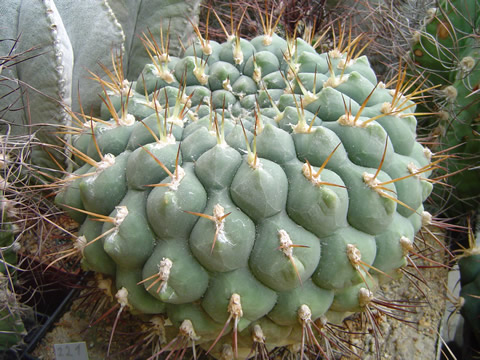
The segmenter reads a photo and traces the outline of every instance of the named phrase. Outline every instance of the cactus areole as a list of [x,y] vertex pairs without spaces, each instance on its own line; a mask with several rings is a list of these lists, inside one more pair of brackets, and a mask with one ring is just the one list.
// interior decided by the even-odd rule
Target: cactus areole
[[274,35],[257,37],[249,41],[233,36],[225,43],[202,40],[188,47],[183,58],[169,57],[158,50],[135,83],[128,84],[126,95],[105,91],[104,121],[88,121],[74,138],[72,149],[79,168],[66,180],[56,199],[81,225],[79,234],[89,241],[82,249],[84,267],[113,276],[130,310],[146,314],[165,314],[182,335],[219,357],[227,353],[245,357],[259,341],[269,348],[302,343],[302,334],[317,320],[340,319],[367,306],[362,293],[373,295],[378,284],[399,274],[422,222],[423,203],[430,192],[430,153],[416,141],[415,105],[403,91],[400,77],[391,90],[378,81],[366,58],[341,49],[321,54],[301,39],[286,40]]

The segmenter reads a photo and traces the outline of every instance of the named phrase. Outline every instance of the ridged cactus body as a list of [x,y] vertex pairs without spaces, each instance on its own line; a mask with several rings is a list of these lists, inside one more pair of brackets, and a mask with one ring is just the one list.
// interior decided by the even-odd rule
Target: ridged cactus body
[[[303,330],[310,322],[323,317],[339,318],[368,306],[371,290],[403,267],[421,222],[423,203],[431,189],[428,177],[429,153],[415,141],[415,119],[410,110],[397,110],[410,102],[408,96],[378,83],[365,57],[353,57],[336,50],[322,55],[302,40],[296,40],[264,35],[249,41],[237,37],[222,44],[193,44],[181,60],[157,53],[154,64],[147,65],[128,95],[109,95],[104,105],[107,123],[89,122],[74,139],[74,152],[79,163],[86,161],[56,197],[82,224],[76,246],[82,251],[85,267],[115,276],[117,288],[126,288],[128,303],[133,310],[149,314],[166,313],[176,327],[207,349],[219,340],[210,353],[220,356],[233,331],[237,336],[238,351],[247,354],[261,332],[268,347],[300,343]],[[106,108],[117,109],[110,115]]]

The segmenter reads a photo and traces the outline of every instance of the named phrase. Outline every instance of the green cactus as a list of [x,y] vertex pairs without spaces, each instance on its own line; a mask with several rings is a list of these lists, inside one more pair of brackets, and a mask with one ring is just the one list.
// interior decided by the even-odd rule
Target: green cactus
[[23,338],[26,334],[26,332],[22,318],[23,309],[22,309],[16,294],[10,290],[10,281],[4,274],[0,272],[0,350],[0,355],[10,349],[21,344]]
[[461,251],[461,253],[458,257],[458,263],[460,271],[461,289],[460,294],[462,301],[461,313],[469,329],[466,331],[471,331],[478,342],[480,342],[480,285],[480,248],[479,240],[480,231],[477,230],[475,235],[470,227],[469,232],[469,247]]
[[446,181],[455,188],[451,195],[449,189],[441,194],[442,198],[447,199],[446,208],[451,217],[465,212],[477,209],[480,196],[477,183],[480,176],[479,162],[480,144],[480,126],[478,93],[480,84],[480,43],[476,32],[480,23],[480,2],[476,0],[444,0],[438,2],[437,7],[430,10],[423,29],[414,35],[414,43],[412,49],[412,57],[415,64],[415,72],[424,75],[431,84],[439,86],[441,90],[433,92],[433,111],[440,114],[435,131],[436,151],[450,150],[454,157],[444,162],[449,174],[455,174]]
[[[15,243],[14,229],[14,225],[11,220],[13,211],[12,201],[5,198],[3,189],[0,193],[0,217],[1,221],[0,228],[0,327],[0,355],[11,348],[21,344],[21,342],[26,333],[22,318],[23,310],[23,306],[19,301],[17,296],[14,292],[14,287],[16,276],[17,257],[18,243]],[[5,170],[9,162],[8,155],[1,154],[0,165],[1,170]],[[8,186],[7,181],[0,175],[1,188],[6,189]]]
[[[145,314],[166,314],[180,333],[177,338],[198,344],[217,357],[230,353],[245,356],[260,343],[270,348],[301,343],[303,337],[312,333],[316,319],[338,319],[370,307],[378,284],[400,274],[424,215],[422,205],[432,188],[427,178],[432,169],[429,152],[416,142],[414,104],[405,92],[400,75],[394,90],[377,81],[367,59],[340,47],[322,55],[301,39],[284,39],[268,33],[248,41],[234,34],[223,44],[200,39],[188,48],[183,59],[167,55],[162,43],[151,47],[154,63],[146,66],[136,82],[123,94],[102,93],[104,120],[78,117],[84,124],[73,137],[72,151],[80,167],[63,181],[55,201],[82,223],[74,251],[82,254],[84,267],[115,277],[120,305]],[[109,83],[97,78],[106,89]]]

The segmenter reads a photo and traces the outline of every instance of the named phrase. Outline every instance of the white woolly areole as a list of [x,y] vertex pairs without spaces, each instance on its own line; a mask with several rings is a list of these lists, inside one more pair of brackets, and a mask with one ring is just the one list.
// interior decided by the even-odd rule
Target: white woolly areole
[[433,217],[429,212],[425,211],[423,211],[421,215],[422,224],[423,226],[427,226],[431,224],[433,219]]
[[173,265],[173,262],[168,258],[163,258],[158,265],[158,272],[159,278],[163,281],[168,281],[170,274],[171,269]]
[[164,52],[160,54],[159,53],[159,57],[158,55],[157,58],[159,62],[167,64],[170,60],[170,55],[169,57],[168,53]]
[[283,229],[280,229],[277,234],[279,239],[280,244],[280,248],[285,255],[286,257],[291,258],[293,255],[293,249],[292,247],[293,243],[290,237],[287,232]]
[[185,123],[183,119],[177,116],[169,116],[166,121],[167,121],[168,124],[171,124],[176,125],[183,128]]
[[313,185],[317,186],[321,186],[322,184],[321,178],[320,175],[316,176],[315,175],[313,172],[313,168],[307,163],[304,163],[302,167],[302,173]]
[[293,80],[297,78],[296,77],[298,73],[300,68],[300,64],[291,62],[289,65],[289,68],[287,72],[287,80],[289,80],[292,84],[292,86],[295,86],[295,83],[293,83]]
[[208,76],[209,75],[205,74],[205,69],[204,67],[195,65],[193,72],[194,75],[201,85],[206,85],[208,82]]
[[114,155],[109,153],[109,154],[104,155],[103,159],[99,162],[96,163],[96,167],[97,173],[98,173],[106,169],[115,164],[115,157]]
[[90,129],[95,129],[96,125],[97,127],[97,122],[96,122],[93,120],[85,120],[87,121],[83,122],[82,126],[87,129],[92,130]]
[[366,288],[360,288],[358,295],[359,304],[361,307],[365,307],[373,300],[374,296],[373,292]]
[[221,353],[220,360],[232,360],[235,358],[232,346],[229,344],[223,344]]
[[[298,134],[304,134],[309,132],[309,126],[304,119],[299,119],[298,123],[296,124],[288,124],[291,126],[293,133]],[[311,120],[314,121],[314,119]]]
[[128,114],[122,115],[119,119],[119,125],[122,126],[131,126],[135,124],[135,116],[127,113]]
[[162,110],[163,110],[163,106],[159,103],[157,99],[152,99],[151,101],[148,97],[144,100],[137,100],[137,102],[146,106],[150,107],[150,108],[155,110],[155,108],[158,112]]
[[222,85],[223,89],[231,92],[233,91],[233,89],[230,82],[230,79],[227,77],[222,83]]
[[232,45],[233,49],[233,57],[235,64],[239,65],[243,63],[244,59],[244,55],[240,45],[240,42],[236,43],[238,42],[235,40]]
[[196,333],[193,326],[192,322],[188,319],[185,319],[180,326],[179,331],[181,335],[192,340],[199,340],[200,338]]
[[458,93],[457,89],[453,86],[449,85],[450,86],[447,86],[442,90],[448,102],[454,102],[456,99],[458,95]]
[[122,83],[122,95],[130,97],[133,97],[133,91],[131,91],[131,84],[128,80],[124,79]]
[[88,242],[85,236],[83,235],[78,237],[77,237],[73,245],[75,250],[79,251],[82,255],[83,257],[85,247],[86,247]]
[[407,166],[407,170],[413,175],[416,177],[420,177],[419,170],[419,168],[412,162],[410,162]]
[[170,181],[169,189],[175,191],[177,190],[180,184],[186,173],[185,172],[185,171],[182,167],[178,166],[177,166],[175,170],[174,176],[171,182]]
[[312,103],[318,99],[318,96],[312,92],[311,91],[307,91],[304,95],[304,99],[303,100],[304,106],[306,106]]
[[433,155],[431,150],[429,148],[425,147],[423,149],[423,153],[427,160],[430,161],[431,161],[432,155]]
[[318,327],[319,326],[321,328],[325,327],[328,323],[328,320],[326,316],[324,315],[320,316],[316,321]]
[[427,9],[425,19],[425,25],[428,24],[433,21],[436,17],[437,13],[437,9],[436,7],[432,7],[432,8]]
[[152,149],[158,150],[168,145],[175,144],[176,142],[176,140],[173,134],[166,134],[168,135],[162,138],[152,146],[154,148]]
[[347,244],[347,256],[349,260],[354,267],[357,267],[358,265],[361,261],[361,253],[359,249],[353,244]]
[[[355,127],[353,126],[362,127],[366,126],[362,124],[362,123],[355,120],[355,116],[354,116],[351,114],[345,114],[341,116],[340,116],[338,120],[337,121],[340,125],[344,126],[348,126]],[[368,125],[370,123],[367,123],[367,127]]]
[[475,65],[475,60],[474,58],[470,56],[467,56],[463,58],[462,59],[460,62],[460,66],[462,71],[465,72],[471,72]]
[[304,323],[312,320],[311,319],[312,314],[311,310],[306,304],[302,304],[299,308],[297,312],[299,322],[303,324]]
[[380,185],[380,181],[376,178],[374,174],[370,174],[370,173],[365,172],[362,174],[364,182],[371,188],[375,190]]
[[262,42],[264,46],[268,46],[271,45],[273,37],[269,34],[264,34],[262,41]]
[[238,318],[243,316],[243,311],[241,305],[241,298],[239,294],[235,293],[234,292],[231,296],[228,306],[228,311],[234,318]]
[[115,208],[117,212],[117,213],[114,219],[114,224],[116,227],[120,226],[128,215],[128,210],[126,206],[116,206]]
[[413,250],[413,242],[408,238],[404,236],[403,235],[400,239],[400,244],[402,247],[404,255],[405,256],[411,251]]
[[328,56],[335,59],[336,58],[341,58],[342,56],[342,52],[341,52],[337,49],[333,49],[328,52]]
[[260,325],[259,324],[255,324],[253,328],[252,334],[252,338],[254,342],[259,343],[264,343],[265,341],[265,337],[262,329]]
[[330,87],[335,88],[342,84],[343,83],[348,80],[349,76],[348,74],[344,75],[336,76],[331,76],[324,82],[323,87]]
[[419,42],[421,37],[421,33],[419,31],[415,31],[412,35],[411,42],[413,44],[415,44]]
[[225,215],[224,210],[224,206],[223,208],[220,204],[216,204],[213,209],[213,216],[217,219],[219,219]]
[[391,115],[396,115],[394,114],[398,112],[398,109],[393,106],[392,103],[386,102],[382,104],[380,111],[384,114]]
[[104,278],[98,273],[94,274],[96,275],[97,287],[105,293],[109,299],[112,299],[113,297],[111,290],[112,288],[112,280],[109,278]]
[[355,59],[350,59],[347,63],[346,59],[342,59],[338,62],[337,67],[339,69],[345,69],[349,67],[350,66],[354,65],[356,61]]
[[123,308],[126,306],[128,306],[128,290],[124,287],[120,288],[115,295],[115,299],[116,298],[118,303],[120,304],[121,308]]
[[389,94],[393,97],[394,97],[399,100],[399,103],[403,103],[408,100],[407,99],[404,94],[394,89],[390,89],[389,92]]
[[209,40],[205,40],[207,41],[203,41],[202,46],[201,44],[202,51],[207,57],[213,53],[213,49],[211,45]]
[[261,68],[254,64],[254,68],[253,75],[252,77],[255,82],[258,83],[261,81],[262,77],[262,73]]
[[152,74],[157,77],[160,78],[169,84],[173,82],[175,79],[171,71],[167,69],[168,70],[164,70],[163,68],[159,70],[156,66],[152,71]]

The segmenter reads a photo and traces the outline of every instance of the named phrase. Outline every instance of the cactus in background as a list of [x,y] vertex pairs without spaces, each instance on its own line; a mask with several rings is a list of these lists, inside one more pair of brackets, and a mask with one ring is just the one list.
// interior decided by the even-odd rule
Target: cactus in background
[[[472,332],[476,340],[477,348],[480,341],[480,245],[479,241],[480,237],[480,229],[477,218],[477,228],[476,235],[470,227],[469,230],[469,244],[468,248],[461,250],[458,256],[458,262],[461,278],[461,290],[460,295],[463,300],[462,303],[461,313],[465,319],[467,330]],[[475,344],[475,341],[471,341],[471,344]],[[472,351],[469,349],[464,349],[466,351]]]
[[23,307],[20,303],[14,291],[14,287],[16,276],[17,257],[18,243],[16,243],[14,234],[15,226],[11,220],[15,214],[13,207],[13,202],[3,195],[10,185],[8,181],[9,168],[11,165],[11,160],[8,154],[4,153],[5,149],[0,152],[0,171],[1,169],[0,181],[0,286],[0,354],[15,346],[20,344],[23,337],[26,333],[22,318]]
[[11,348],[21,344],[23,338],[26,334],[26,332],[22,318],[23,309],[15,293],[11,291],[11,286],[10,279],[0,271],[0,355]]
[[[55,201],[82,225],[72,249],[61,256],[81,255],[84,267],[114,277],[117,286],[118,316],[126,309],[145,314],[166,314],[179,333],[163,351],[198,344],[216,357],[245,356],[254,349],[300,344],[302,356],[306,348],[330,356],[331,347],[344,352],[346,347],[329,334],[329,321],[339,321],[353,312],[381,310],[375,291],[379,283],[400,275],[414,248],[415,233],[430,220],[422,205],[433,188],[427,177],[442,158],[431,161],[431,153],[416,141],[415,91],[407,95],[404,70],[388,85],[378,82],[367,58],[355,52],[358,38],[347,44],[343,34],[332,51],[321,54],[303,40],[276,36],[272,19],[264,18],[264,34],[249,41],[237,35],[234,25],[226,43],[211,42],[197,30],[198,40],[180,57],[170,56],[166,44],[143,37],[152,61],[125,91],[103,91],[103,119],[74,115],[79,127],[69,147],[78,167],[62,181]],[[105,90],[120,87],[122,75],[106,81],[95,77]]]
[[[56,140],[59,125],[71,125],[71,118],[65,107],[80,111],[79,98],[89,113],[98,111],[98,94],[102,89],[97,85],[89,84],[87,69],[97,73],[100,69],[99,63],[107,64],[111,49],[123,55],[125,68],[136,76],[149,58],[138,37],[144,32],[150,31],[156,35],[169,30],[174,34],[168,48],[175,54],[180,54],[182,41],[187,42],[192,33],[190,22],[196,20],[200,0],[189,0],[176,2],[156,0],[138,1],[81,1],[63,0],[19,1],[6,1],[0,12],[3,20],[0,30],[0,56],[20,54],[30,49],[30,61],[20,61],[6,69],[1,68],[2,86],[0,90],[0,107],[2,111],[13,106],[15,110],[2,114],[2,122],[0,130],[4,133],[9,126],[12,134],[36,134],[41,141],[50,144],[61,144]],[[41,148],[36,148],[31,160],[37,164],[58,169]],[[12,94],[11,88],[21,88],[21,93]],[[63,161],[54,151],[50,153]],[[47,124],[52,127],[41,126]]]
[[480,2],[476,0],[444,0],[438,2],[437,7],[430,9],[423,28],[414,34],[414,42],[411,53],[415,66],[415,74],[422,73],[431,85],[441,86],[433,92],[433,111],[440,114],[433,136],[436,143],[435,151],[449,149],[456,156],[447,160],[445,165],[452,176],[448,178],[448,183],[454,186],[453,192],[440,194],[445,199],[448,215],[458,215],[478,208],[480,196],[478,181],[480,177],[480,127],[480,102],[478,97],[480,82],[480,41],[476,32],[480,23]]

